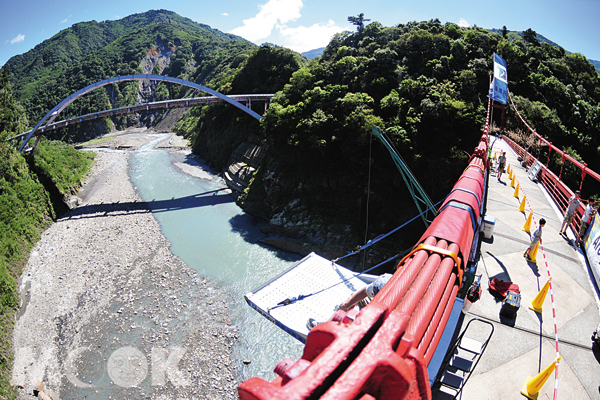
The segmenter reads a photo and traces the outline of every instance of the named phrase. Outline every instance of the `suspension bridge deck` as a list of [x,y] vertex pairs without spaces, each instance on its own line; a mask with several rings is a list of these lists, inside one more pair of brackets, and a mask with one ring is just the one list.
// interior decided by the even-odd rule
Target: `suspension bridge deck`
[[[516,181],[519,185],[519,198],[515,198],[515,191],[507,174],[503,174],[501,183],[494,174],[490,174],[486,213],[495,217],[496,221],[492,238],[482,240],[476,274],[482,274],[482,299],[473,304],[462,323],[463,328],[471,318],[479,318],[492,322],[496,328],[490,343],[462,392],[462,399],[512,399],[525,398],[519,393],[529,377],[534,377],[558,357],[555,326],[558,332],[558,351],[563,358],[558,365],[558,386],[556,399],[599,399],[600,353],[592,351],[590,336],[600,323],[598,290],[581,249],[573,247],[574,232],[568,231],[568,240],[558,233],[563,220],[562,214],[541,185],[530,180],[525,169],[519,165],[516,155],[504,140],[495,140],[493,152],[506,151],[507,160],[514,172]],[[487,291],[489,280],[493,277],[518,284],[522,298],[520,308],[515,319],[509,320],[500,316],[501,303]],[[536,257],[537,263],[527,262],[523,255],[530,242],[529,234],[522,230],[531,207],[533,214],[532,233],[541,217],[548,221],[543,229],[542,243]],[[547,281],[552,276],[552,292],[548,292],[540,315],[529,308],[530,303]],[[539,399],[555,399],[555,373],[552,373],[540,391]],[[526,213],[517,211],[524,194],[527,198]],[[433,391],[433,399],[446,398],[442,393]],[[555,309],[554,315],[551,295],[553,294]]]

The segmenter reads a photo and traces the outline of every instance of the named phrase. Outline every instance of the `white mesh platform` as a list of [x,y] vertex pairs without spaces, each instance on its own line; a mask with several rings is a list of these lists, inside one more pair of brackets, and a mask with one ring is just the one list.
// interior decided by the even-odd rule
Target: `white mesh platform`
[[[338,305],[347,299],[353,292],[361,289],[378,276],[364,274],[357,277],[358,273],[352,271],[334,263],[314,253],[310,253],[290,269],[254,291],[244,295],[248,304],[284,330],[299,340],[304,342],[308,333],[307,322],[310,317],[319,322],[328,321],[336,310]],[[287,305],[276,307],[280,301],[309,295],[310,296]]]

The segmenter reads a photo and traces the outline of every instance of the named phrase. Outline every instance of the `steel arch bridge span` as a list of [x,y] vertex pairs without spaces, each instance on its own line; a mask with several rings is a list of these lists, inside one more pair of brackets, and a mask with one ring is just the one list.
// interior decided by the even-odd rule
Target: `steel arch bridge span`
[[[260,121],[263,117],[241,103],[221,93],[199,84],[181,79],[172,77],[148,74],[135,74],[110,78],[90,85],[70,95],[57,105],[44,116],[29,133],[25,138],[20,146],[19,151],[23,151],[29,140],[38,130],[44,123],[51,124],[61,111],[73,102],[87,93],[104,86],[125,81],[142,80],[153,80],[173,83],[197,89],[217,97],[227,102],[240,109],[251,116]],[[37,140],[33,147],[36,148]]]

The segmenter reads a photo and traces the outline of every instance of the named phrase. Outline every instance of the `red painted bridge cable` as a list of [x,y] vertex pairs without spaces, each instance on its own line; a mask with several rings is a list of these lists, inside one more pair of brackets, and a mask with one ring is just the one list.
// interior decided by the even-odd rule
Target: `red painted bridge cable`
[[443,293],[435,309],[432,317],[429,324],[425,328],[425,332],[416,347],[424,353],[427,348],[428,348],[440,322],[444,311],[448,302],[452,301],[453,302],[455,298],[451,298],[451,294],[453,289],[455,285],[450,281],[448,281],[443,291]]
[[[396,307],[429,257],[428,251],[422,250],[416,252],[412,258],[407,260],[398,266],[395,274],[374,298],[387,309],[386,316]],[[424,243],[434,246],[437,241],[435,237],[430,237]]]
[[[441,326],[445,327],[449,318],[454,304],[454,300],[458,292],[459,288],[457,285],[453,285],[448,301],[446,302],[446,306],[443,310],[439,324],[435,325],[431,324],[428,328],[428,332],[429,330],[433,331],[433,336],[426,349],[424,352],[425,363],[428,365],[431,360],[443,333],[444,329],[440,329]],[[451,278],[452,279],[449,283],[456,279],[456,275],[452,273]],[[441,306],[436,312],[442,310]],[[440,306],[444,305],[442,303]]]
[[440,267],[419,305],[413,314],[409,322],[406,332],[414,339],[416,343],[420,342],[427,328],[431,323],[436,308],[440,306],[440,302],[445,291],[444,289],[448,286],[449,279],[455,264],[451,258],[445,258],[442,262]]
[[[429,257],[427,261],[421,270],[411,286],[396,308],[401,312],[414,318],[413,314],[419,303],[426,293],[427,289],[434,278],[441,264],[442,257],[437,253],[433,253]],[[445,250],[447,245],[446,241],[442,240],[435,246]]]

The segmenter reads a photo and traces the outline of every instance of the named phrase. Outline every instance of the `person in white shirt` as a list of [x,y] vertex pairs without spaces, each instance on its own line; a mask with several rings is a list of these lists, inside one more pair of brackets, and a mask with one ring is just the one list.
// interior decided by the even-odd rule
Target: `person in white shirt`
[[592,220],[594,216],[597,211],[599,205],[595,202],[589,201],[585,209],[584,215],[581,220],[580,228],[576,243],[583,245],[583,239]]
[[566,228],[568,228],[572,221],[575,212],[579,206],[580,202],[580,190],[576,190],[574,195],[572,195],[569,199],[566,211],[564,220],[560,230],[560,234],[566,235]]
[[374,281],[361,290],[354,292],[346,301],[339,305],[339,309],[346,311],[350,310],[362,300],[367,297],[372,300],[379,291],[385,286],[392,276],[392,274],[386,273],[379,277]]
[[[347,300],[340,304],[338,308],[344,311],[348,311],[360,303],[365,298],[372,300],[382,288],[386,285],[393,275],[389,273],[384,273],[368,285],[362,289],[354,292]],[[320,323],[313,318],[308,318],[307,327],[310,330]]]

